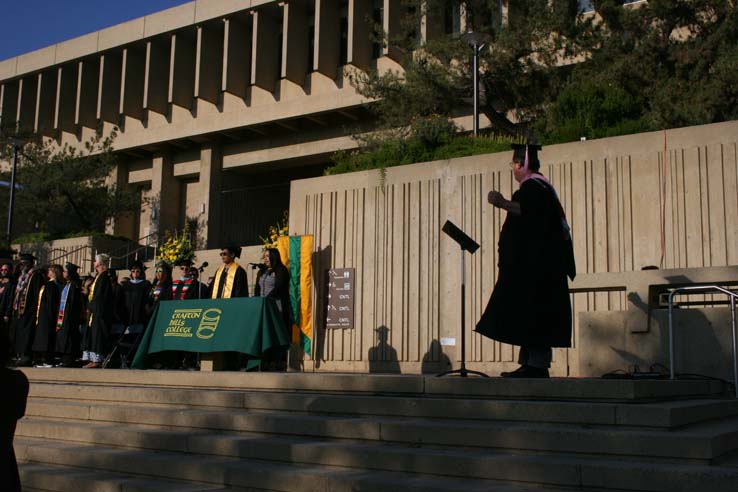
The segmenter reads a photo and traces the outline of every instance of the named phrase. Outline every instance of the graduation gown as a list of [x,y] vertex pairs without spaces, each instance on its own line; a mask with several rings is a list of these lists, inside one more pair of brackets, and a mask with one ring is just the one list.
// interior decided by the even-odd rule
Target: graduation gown
[[[8,282],[0,284],[0,336],[5,337],[5,340],[9,340],[10,326],[12,318],[12,308],[16,285],[12,278]],[[5,322],[4,317],[8,318],[8,322]]]
[[[292,329],[292,312],[289,288],[290,274],[285,266],[281,264],[281,268],[278,268],[273,271],[274,277],[274,287],[267,295],[267,297],[273,298],[279,301],[284,326],[289,336]],[[270,273],[266,269],[262,269],[258,272],[253,294],[258,297],[262,295],[260,281],[262,276]]]
[[22,355],[30,355],[34,337],[36,325],[36,316],[38,305],[38,300],[41,288],[44,284],[43,273],[35,269],[30,272],[30,277],[21,290],[16,289],[14,300],[14,317],[13,321],[14,325],[16,341],[16,353]]
[[[76,355],[80,349],[81,335],[80,326],[82,321],[83,305],[82,295],[79,287],[71,281],[62,290],[60,298],[60,304],[57,315],[56,351],[66,355]],[[64,311],[61,313],[61,301],[64,300]],[[66,298],[64,297],[66,288]]]
[[56,347],[56,328],[61,291],[63,287],[61,283],[56,281],[48,281],[42,290],[39,305],[37,316],[36,331],[32,348],[33,352],[54,352]]
[[102,355],[106,354],[108,348],[111,329],[114,320],[115,304],[115,299],[112,284],[112,279],[110,273],[106,270],[98,275],[92,287],[89,298],[87,327],[84,340],[84,350]]
[[485,336],[504,343],[522,346],[571,347],[572,319],[567,274],[573,275],[571,261],[571,241],[566,241],[563,233],[561,209],[553,187],[532,178],[525,181],[513,195],[511,199],[521,205],[521,215],[508,213],[500,234],[498,246],[498,277],[488,304],[474,331]]
[[228,271],[225,272],[226,264],[218,268],[212,288],[212,299],[225,298],[248,297],[248,289],[246,272],[238,263],[234,262],[228,266]]
[[174,281],[172,285],[172,300],[181,300],[200,299],[202,294],[202,298],[208,298],[208,288],[193,278],[188,278],[186,279],[179,279]]
[[146,325],[148,321],[148,316],[146,310],[147,305],[152,286],[148,280],[143,280],[136,283],[130,281],[122,283],[120,287],[121,305],[121,321],[125,326],[140,325]]

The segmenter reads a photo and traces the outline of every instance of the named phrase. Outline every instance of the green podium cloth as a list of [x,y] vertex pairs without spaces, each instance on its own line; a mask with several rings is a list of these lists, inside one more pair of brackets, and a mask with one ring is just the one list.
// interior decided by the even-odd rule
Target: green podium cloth
[[290,339],[275,301],[271,298],[253,297],[245,298],[164,301],[160,302],[144,333],[132,365],[134,369],[146,369],[146,355],[164,351],[182,351],[208,353],[213,352],[240,352],[259,359],[265,351],[271,348],[289,347]]

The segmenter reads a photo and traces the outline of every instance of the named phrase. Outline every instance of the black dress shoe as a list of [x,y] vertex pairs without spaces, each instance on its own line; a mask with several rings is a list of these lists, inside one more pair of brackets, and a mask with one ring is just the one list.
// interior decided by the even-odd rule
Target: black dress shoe
[[531,366],[524,366],[519,370],[511,373],[505,377],[512,378],[550,378],[548,369],[544,368],[538,368]]

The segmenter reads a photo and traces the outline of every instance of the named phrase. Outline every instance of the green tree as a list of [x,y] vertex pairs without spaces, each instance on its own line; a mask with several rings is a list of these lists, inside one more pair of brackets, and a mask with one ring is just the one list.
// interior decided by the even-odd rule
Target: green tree
[[[524,0],[508,1],[507,21],[501,19],[498,0],[462,0],[471,30],[488,35],[489,43],[481,54],[482,112],[490,119],[495,132],[527,136],[537,133],[540,140],[550,142],[716,122],[738,118],[738,16],[735,0],[649,0],[634,6],[624,6],[624,0],[592,0],[595,12],[583,15],[577,0]],[[469,113],[472,89],[469,48],[459,36],[447,35],[420,45],[416,33],[422,14],[438,19],[459,3],[454,0],[406,0],[407,12],[404,32],[383,41],[394,45],[407,55],[402,62],[404,72],[359,74],[353,82],[361,94],[380,101],[370,105],[384,127],[408,126],[413,121],[433,115],[453,116],[461,112]]]
[[[137,209],[139,197],[134,191],[120,189],[109,178],[117,164],[112,144],[117,134],[114,130],[110,136],[95,135],[79,149],[68,145],[59,146],[53,141],[36,137],[22,136],[28,139],[19,152],[14,215],[18,224],[31,224],[35,229],[51,238],[62,237],[75,233],[104,232],[106,221]],[[0,141],[0,159],[10,161],[13,150],[7,141]],[[2,179],[8,180],[9,173],[5,172]]]

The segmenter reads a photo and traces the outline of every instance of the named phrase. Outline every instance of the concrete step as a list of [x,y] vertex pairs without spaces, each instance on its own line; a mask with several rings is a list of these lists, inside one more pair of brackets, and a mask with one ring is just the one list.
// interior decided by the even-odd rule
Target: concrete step
[[[19,460],[25,463],[40,463],[107,471],[127,475],[137,475],[158,480],[181,479],[218,486],[301,492],[374,490],[462,491],[541,490],[552,486],[579,490],[688,491],[735,492],[738,481],[738,470],[731,468],[646,462],[638,463],[626,460],[588,460],[582,459],[469,453],[468,459],[440,454],[434,461],[427,455],[421,455],[398,462],[400,468],[410,465],[431,467],[431,473],[420,474],[295,463],[291,458],[282,463],[250,459],[104,447],[21,438],[15,442]],[[389,446],[384,461],[398,460]],[[327,447],[324,452],[339,455],[342,451]],[[486,475],[490,480],[473,479],[468,477]]]
[[722,382],[713,380],[619,380],[556,378],[548,380],[513,380],[502,378],[440,378],[417,375],[379,375],[316,373],[264,373],[164,371],[56,369],[27,368],[23,370],[32,382],[79,383],[126,385],[141,385],[183,388],[277,390],[283,392],[298,391],[398,395],[448,396],[502,398],[533,398],[541,400],[628,401],[649,401],[722,395],[726,389]]
[[[309,466],[291,463],[280,463],[206,456],[195,456],[178,453],[156,452],[65,443],[51,443],[38,440],[19,439],[16,444],[25,484],[26,467],[35,467],[40,463],[55,470],[61,469],[72,475],[81,469],[89,473],[86,477],[93,481],[99,475],[98,482],[106,482],[109,473],[113,474],[110,480],[115,483],[123,477],[136,478],[144,483],[159,481],[164,483],[177,478],[198,482],[186,490],[210,490],[304,492],[360,492],[367,491],[458,492],[540,492],[551,489],[547,486],[531,483],[508,483],[491,480],[477,480],[461,477],[450,478],[436,475],[421,475],[410,473],[352,469],[339,467]],[[71,481],[68,488],[46,489],[57,491],[79,491]],[[46,479],[39,478],[30,485],[36,487]],[[556,488],[561,492],[574,492],[572,488]],[[38,468],[38,473],[44,475],[43,468]]]
[[[356,440],[413,447],[424,446],[471,447],[519,452],[584,454],[700,461],[707,463],[738,448],[738,418],[693,425],[678,431],[630,430],[562,424],[548,424],[404,418],[358,418],[350,416],[315,416],[300,414],[251,412],[234,410],[226,413],[219,409],[198,409],[104,405],[78,407],[72,403],[49,402],[44,412],[38,412],[37,404],[29,408],[28,416],[19,422],[16,435],[117,445],[133,442],[126,435],[128,425],[155,426],[152,436],[161,428],[187,431],[173,434],[174,442],[166,448],[172,450],[190,450],[190,437],[197,432],[207,431],[256,433],[270,436],[302,436],[323,440]],[[114,427],[89,424],[114,422]],[[134,432],[143,435],[147,430],[137,427]],[[155,436],[150,442],[162,442]],[[48,420],[49,417],[66,420]]]
[[19,470],[24,491],[73,492],[225,492],[224,487],[206,484],[138,477],[111,472],[42,464],[29,463],[19,465]]
[[641,403],[619,403],[603,402],[514,400],[504,399],[415,396],[372,396],[357,394],[340,395],[309,392],[291,392],[220,390],[209,391],[153,387],[111,385],[36,383],[31,386],[31,403],[53,398],[83,402],[115,402],[127,404],[181,405],[261,410],[273,410],[330,414],[400,416],[434,418],[457,418],[489,420],[551,422],[558,423],[574,423],[586,425],[614,425],[640,427],[673,428],[708,420],[738,415],[738,400],[708,398],[704,399]]

